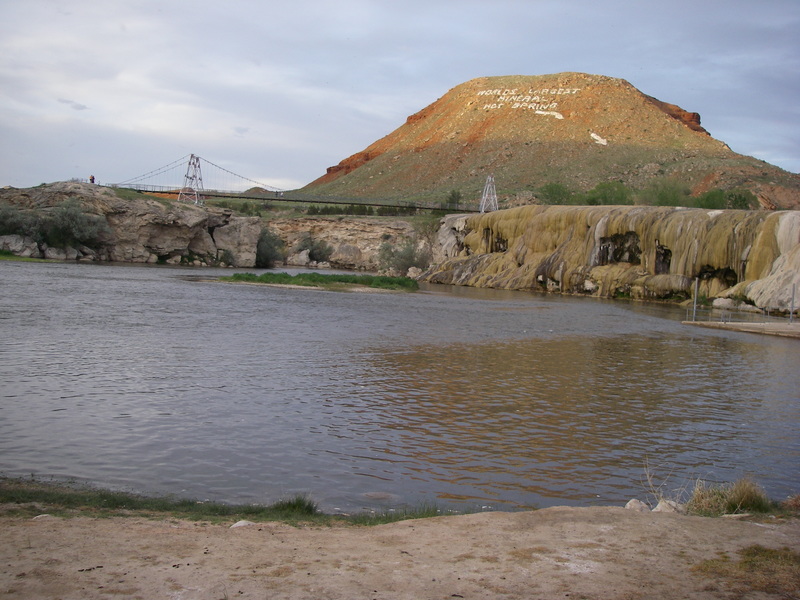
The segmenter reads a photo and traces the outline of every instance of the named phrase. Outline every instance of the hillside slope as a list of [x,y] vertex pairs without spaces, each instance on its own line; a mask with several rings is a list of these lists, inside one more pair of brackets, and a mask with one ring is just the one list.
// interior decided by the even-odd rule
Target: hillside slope
[[800,177],[757,159],[735,153],[726,144],[710,136],[700,124],[700,116],[644,94],[625,80],[582,73],[562,73],[553,75],[484,77],[465,82],[409,118],[401,127],[327,170],[326,174],[303,188],[303,192],[324,196],[393,198],[413,200],[443,200],[451,190],[459,190],[467,201],[478,199],[489,174],[494,174],[499,196],[530,196],[546,183],[559,183],[575,190],[587,190],[604,181],[620,181],[633,188],[642,188],[654,180],[675,177],[691,186],[695,194],[714,188],[746,187],[754,192],[766,208],[800,208]]

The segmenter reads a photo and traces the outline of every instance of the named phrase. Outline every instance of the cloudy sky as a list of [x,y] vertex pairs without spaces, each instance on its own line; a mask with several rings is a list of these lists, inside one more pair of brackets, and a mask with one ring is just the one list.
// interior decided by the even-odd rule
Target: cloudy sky
[[497,75],[532,75],[577,71],[623,78],[647,94],[701,114],[703,127],[738,152],[751,155],[793,172],[800,172],[800,5],[798,0],[703,0],[660,2],[645,0],[281,0],[0,0],[0,184],[21,187],[94,175],[103,183],[123,182],[194,153],[237,174],[283,189],[298,188],[325,173],[325,169],[399,127],[405,119],[469,78]]

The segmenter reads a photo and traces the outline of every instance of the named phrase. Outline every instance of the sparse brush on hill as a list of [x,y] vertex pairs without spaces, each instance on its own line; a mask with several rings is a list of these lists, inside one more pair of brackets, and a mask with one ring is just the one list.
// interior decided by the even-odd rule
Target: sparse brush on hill
[[102,239],[110,233],[105,219],[84,212],[79,202],[73,199],[69,199],[49,211],[37,211],[25,210],[6,204],[0,204],[0,235],[22,235],[32,238],[38,243],[44,243],[52,247],[61,248],[82,245],[97,248],[101,243]]
[[691,195],[689,187],[679,180],[671,178],[663,178],[652,181],[646,188],[637,190],[630,188],[619,182],[606,182],[600,183],[592,189],[583,193],[573,191],[563,184],[551,183],[542,186],[536,194],[543,204],[560,205],[625,205],[666,206],[712,209],[756,209],[759,205],[756,196],[748,190],[740,189],[727,190],[713,189],[696,196]]
[[[446,210],[455,206],[446,194],[455,188],[471,204],[480,198],[488,175],[495,177],[499,203],[553,182],[585,197],[572,199],[574,204],[643,204],[667,206],[684,205],[684,187],[694,198],[705,192],[709,182],[724,191],[746,189],[756,192],[766,208],[795,209],[800,201],[800,179],[795,175],[751,157],[737,154],[701,126],[698,114],[648,96],[625,80],[583,73],[559,73],[550,75],[483,77],[460,84],[358,153],[348,156],[301,191],[311,197],[377,198],[440,204]],[[568,198],[552,187],[542,198],[545,203],[567,204]],[[620,196],[616,182],[651,199]],[[664,188],[656,183],[665,179],[677,181],[682,188]],[[726,198],[725,207],[738,208],[731,198]]]

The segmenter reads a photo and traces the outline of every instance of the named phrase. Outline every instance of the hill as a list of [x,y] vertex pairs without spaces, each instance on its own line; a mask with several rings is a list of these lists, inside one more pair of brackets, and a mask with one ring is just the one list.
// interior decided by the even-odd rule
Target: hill
[[637,190],[657,182],[674,180],[689,186],[695,195],[717,188],[725,190],[743,188],[751,190],[766,208],[800,208],[800,177],[758,159],[733,152],[724,142],[715,139],[700,125],[700,116],[642,93],[625,80],[598,75],[568,72],[553,75],[484,77],[463,83],[414,115],[393,132],[327,170],[325,174],[301,190],[318,196],[444,200],[453,189],[460,192],[466,201],[478,200],[489,173],[494,175],[499,196],[518,204],[531,201],[545,184],[558,184],[576,191],[586,191],[603,182],[618,182]]

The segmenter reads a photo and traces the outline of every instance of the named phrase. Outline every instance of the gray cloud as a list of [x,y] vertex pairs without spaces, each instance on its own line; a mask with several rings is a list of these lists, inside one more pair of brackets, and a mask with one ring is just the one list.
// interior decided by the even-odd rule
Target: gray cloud
[[[368,0],[302,0],[278,4],[254,0],[200,1],[97,3],[91,0],[32,0],[0,4],[0,129],[5,143],[0,148],[0,184],[25,185],[95,173],[103,182],[120,181],[151,170],[193,152],[247,177],[282,187],[298,187],[325,173],[325,169],[397,128],[411,115],[460,83],[479,76],[580,71],[625,78],[644,92],[701,114],[704,127],[736,151],[761,158],[795,172],[800,171],[800,123],[797,98],[800,91],[800,50],[793,37],[800,24],[800,5],[795,0],[674,2],[669,5],[611,0],[460,1],[438,0],[381,3]],[[53,100],[75,110],[64,111]]]
[[89,107],[83,104],[81,104],[72,100],[64,99],[59,97],[58,102],[68,105],[72,109],[81,111],[82,110],[87,110]]

